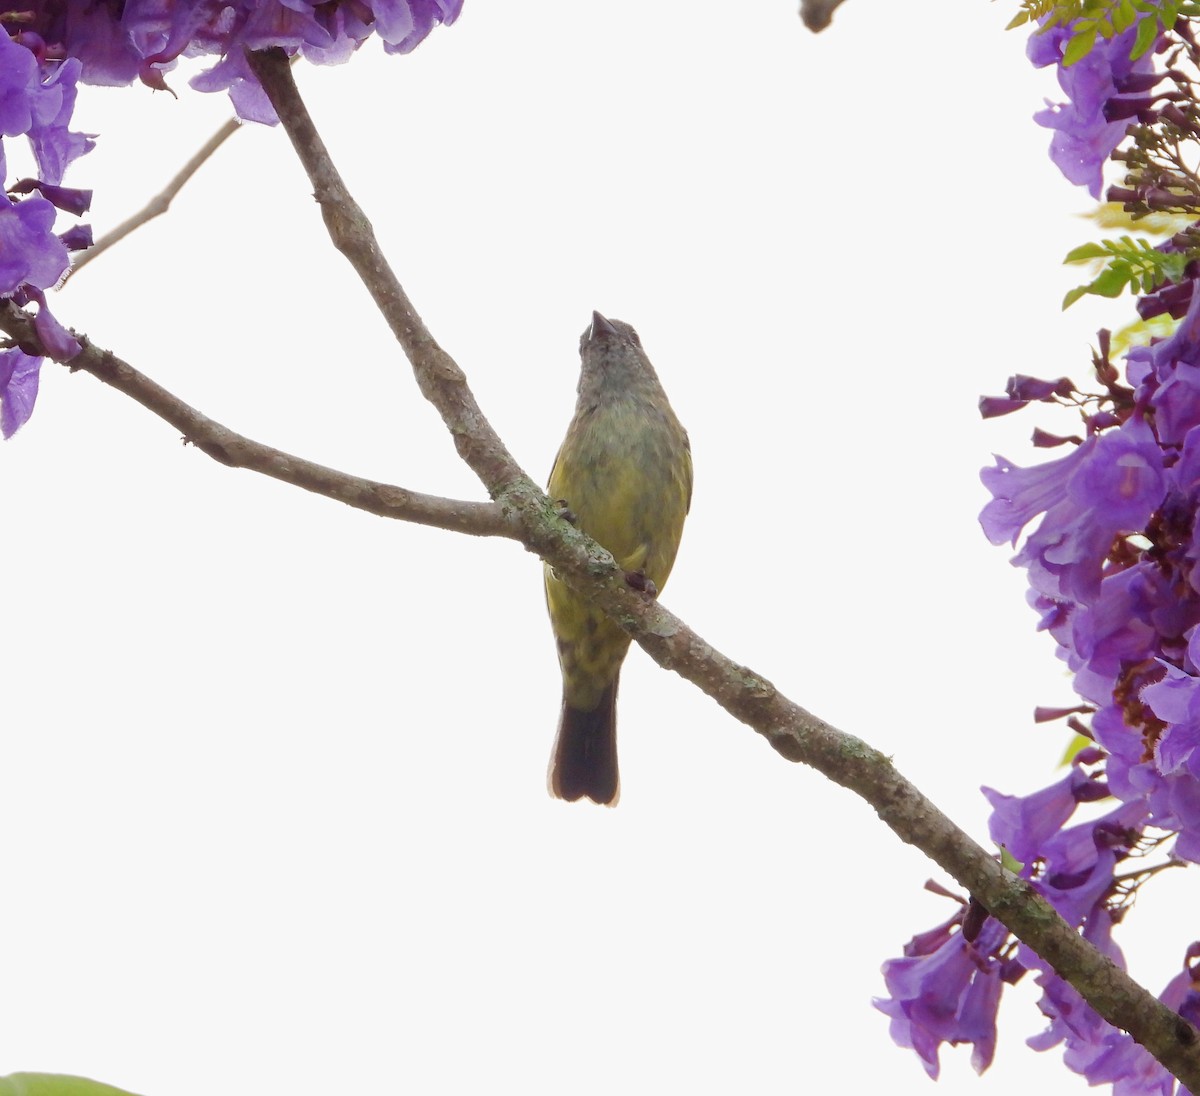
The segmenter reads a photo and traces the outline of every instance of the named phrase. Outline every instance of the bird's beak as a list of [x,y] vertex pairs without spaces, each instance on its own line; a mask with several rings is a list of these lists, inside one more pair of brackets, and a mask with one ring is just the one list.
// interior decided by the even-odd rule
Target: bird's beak
[[597,311],[593,312],[590,338],[594,339],[600,335],[613,336],[617,335],[617,330],[607,318]]

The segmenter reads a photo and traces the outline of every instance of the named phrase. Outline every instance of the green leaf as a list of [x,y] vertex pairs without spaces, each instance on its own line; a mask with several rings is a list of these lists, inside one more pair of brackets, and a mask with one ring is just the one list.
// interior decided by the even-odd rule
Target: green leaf
[[1136,60],[1152,48],[1157,39],[1159,30],[1157,16],[1147,16],[1141,20],[1138,25],[1133,46],[1130,54],[1132,60]]
[[1127,264],[1120,264],[1107,268],[1091,282],[1086,285],[1077,287],[1066,294],[1061,308],[1065,310],[1087,293],[1110,298],[1118,297],[1129,283],[1131,276]]
[[1000,851],[1000,858],[1001,866],[1014,874],[1018,874],[1025,865],[1016,859],[1005,847],[1001,846]]
[[1104,271],[1094,279],[1088,288],[1088,292],[1101,296],[1112,298],[1119,297],[1131,280],[1131,276],[1127,267],[1112,266]]
[[1166,313],[1147,320],[1138,319],[1117,330],[1112,337],[1111,356],[1115,359],[1122,356],[1132,347],[1149,345],[1154,338],[1164,338],[1170,336],[1177,328],[1178,322]]
[[1092,740],[1080,734],[1075,734],[1068,745],[1059,765],[1064,767],[1070,764],[1082,750],[1095,744]]
[[1079,286],[1069,291],[1064,297],[1061,308],[1064,312],[1073,304],[1088,293],[1088,287],[1086,286]]
[[1067,309],[1082,297],[1095,292],[1093,288],[1093,283],[1089,283],[1077,287],[1069,291],[1064,297],[1061,308],[1064,312]]
[[1063,261],[1065,265],[1094,259],[1107,257],[1111,252],[1102,245],[1097,243],[1087,243],[1076,248],[1069,252]]
[[1097,35],[1097,26],[1093,23],[1081,27],[1072,37],[1065,48],[1062,63],[1064,67],[1068,67],[1089,54],[1094,46]]
[[1072,250],[1065,258],[1064,263],[1096,262],[1102,260],[1100,272],[1089,284],[1075,288],[1065,295],[1062,307],[1067,308],[1085,294],[1090,294],[1113,298],[1128,289],[1136,294],[1152,292],[1168,281],[1180,281],[1189,262],[1198,257],[1197,249],[1190,247],[1182,252],[1163,253],[1148,240],[1126,234],[1114,239],[1086,243]]
[[1111,26],[1114,34],[1120,34],[1132,26],[1137,17],[1137,13],[1132,4],[1126,0],[1117,4],[1111,15]]
[[99,1082],[78,1076],[40,1073],[18,1072],[0,1078],[0,1096],[132,1096],[127,1091]]
[[1181,281],[1190,257],[1183,254],[1173,254],[1166,256],[1162,266],[1162,271],[1166,280]]

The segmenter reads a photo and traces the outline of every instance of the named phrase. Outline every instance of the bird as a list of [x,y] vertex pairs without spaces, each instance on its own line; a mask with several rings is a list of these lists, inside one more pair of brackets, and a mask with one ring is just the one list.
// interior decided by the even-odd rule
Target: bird
[[[611,553],[631,584],[653,596],[664,587],[674,564],[692,495],[693,467],[689,440],[632,325],[595,312],[580,340],[581,367],[576,408],[550,474],[547,492],[564,516]],[[548,776],[550,794],[566,801],[587,798],[598,804],[616,806],[620,791],[616,738],[615,709],[620,671],[632,638],[619,625],[563,582],[548,563],[544,570],[545,592],[563,680],[562,706]]]

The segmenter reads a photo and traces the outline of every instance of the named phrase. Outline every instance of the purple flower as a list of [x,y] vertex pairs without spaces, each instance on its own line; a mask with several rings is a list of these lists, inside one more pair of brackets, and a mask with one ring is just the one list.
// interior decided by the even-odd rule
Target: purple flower
[[380,35],[384,42],[386,52],[408,53],[421,43],[438,23],[451,24],[461,11],[462,0],[384,0],[375,0],[373,5]]
[[54,67],[42,85],[35,101],[36,113],[29,136],[42,181],[48,184],[60,184],[68,165],[94,147],[94,141],[90,136],[68,130],[77,94],[76,83],[82,68],[78,59],[69,58]]
[[[45,302],[44,291],[54,286],[68,267],[68,245],[56,230],[57,206],[81,214],[90,202],[90,193],[60,185],[68,165],[92,147],[91,139],[69,129],[81,67],[78,59],[52,60],[42,38],[32,31],[22,31],[23,42],[16,42],[6,30],[0,32],[0,180],[7,181],[7,160],[2,139],[27,138],[40,176],[0,190],[0,296],[38,305],[35,326],[50,352],[66,360],[80,349],[75,339],[59,324]],[[41,361],[14,347],[0,351],[0,433],[7,439],[28,420],[36,400]],[[84,238],[79,232],[68,230],[72,244]]]
[[77,60],[68,59],[60,63],[38,62],[33,53],[4,33],[0,33],[0,137],[28,136],[42,180],[49,184],[60,184],[67,165],[92,147],[92,141],[84,135],[71,132],[68,127],[75,100],[80,65]]
[[[1107,387],[1110,404],[1089,415],[1090,436],[1065,458],[1025,470],[1000,459],[982,474],[994,496],[980,519],[993,542],[1017,541],[1025,527],[1035,523],[1014,563],[1029,569],[1030,598],[1073,674],[1076,691],[1096,708],[1086,729],[1096,743],[1077,759],[1094,771],[1089,779],[1076,766],[1053,786],[1027,797],[1013,797],[984,789],[993,807],[991,836],[1025,863],[1021,871],[1066,919],[1118,963],[1123,962],[1110,933],[1143,876],[1119,869],[1135,849],[1147,847],[1146,827],[1175,833],[1174,856],[1200,862],[1200,519],[1200,296],[1192,292],[1189,311],[1172,336],[1127,354],[1126,375],[1132,389]],[[1016,958],[1039,974],[1049,1029],[1030,1043],[1037,1049],[1064,1044],[1066,1064],[1094,1084],[1108,1083],[1125,1096],[1173,1092],[1171,1077],[1129,1037],[1102,1021],[1048,965],[1022,946]],[[1099,820],[1069,825],[1075,805],[1107,790],[1119,804]],[[1200,1012],[1200,1002],[1189,981],[1186,999]]]
[[12,436],[30,417],[37,396],[41,358],[29,356],[16,347],[0,350],[0,436],[6,439]]
[[51,357],[58,361],[67,362],[78,353],[82,347],[75,338],[53,315],[46,303],[45,296],[40,291],[30,290],[22,294],[25,303],[37,303],[38,310],[33,320],[35,329],[43,346]]
[[1132,419],[1119,430],[1092,436],[1067,457],[1024,470],[997,456],[995,468],[985,469],[980,476],[994,497],[979,516],[986,535],[994,543],[1015,542],[1023,527],[1039,514],[1044,517],[1012,562],[1029,568],[1031,586],[1040,593],[1057,600],[1086,604],[1099,594],[1101,574],[1116,535],[1141,530],[1162,499],[1165,487],[1162,452],[1147,423]]
[[1127,856],[1138,840],[1147,812],[1146,805],[1136,800],[1121,805],[1098,820],[1079,824],[1060,831],[1043,843],[1033,864],[1027,864],[1021,874],[1033,879],[1034,884],[1070,925],[1082,925],[1092,911],[1114,894],[1116,865]]
[[[1020,872],[1087,939],[1123,967],[1111,930],[1130,908],[1134,894],[1169,859],[1200,862],[1200,296],[1194,264],[1139,303],[1139,313],[1168,313],[1181,321],[1171,335],[1127,352],[1124,378],[1110,359],[1107,332],[1093,361],[1100,391],[1091,395],[1014,377],[1005,398],[989,401],[984,410],[999,414],[1037,400],[1077,405],[1087,434],[1080,440],[1041,434],[1043,443],[1075,440],[1077,448],[1058,460],[1025,469],[1001,458],[981,475],[992,495],[979,520],[992,543],[1022,543],[1013,563],[1028,569],[1029,601],[1056,642],[1085,706],[1068,709],[1074,731],[1093,740],[1065,776],[1043,791],[1019,798],[984,788],[993,810],[989,825],[993,839],[1023,863]],[[1161,77],[1152,69],[1153,50],[1135,63],[1128,60],[1137,27],[1109,41],[1097,40],[1092,51],[1070,67],[1062,63],[1073,29],[1057,26],[1031,39],[1028,53],[1036,65],[1055,64],[1069,102],[1038,117],[1056,131],[1051,153],[1064,173],[1100,196],[1101,166],[1122,139],[1128,119],[1183,118],[1188,89],[1173,72],[1170,93],[1148,96]],[[1117,1096],[1173,1093],[1175,1081],[1140,1046],[1097,1016],[1047,964],[1022,944],[1011,961],[1037,971],[1049,1030],[1029,1042],[1038,1050],[1063,1044],[1066,1064],[1093,1084],[1111,1084]],[[1193,963],[1200,951],[1200,943],[1189,949],[1185,970],[1163,992],[1166,1003],[1200,1018],[1200,992]],[[1103,818],[1072,824],[1076,804],[1110,794],[1117,804]],[[1147,184],[1125,196],[1159,209],[1172,196]],[[927,980],[920,985],[925,1000],[953,991],[953,977],[945,985]],[[1183,232],[1163,249],[1190,246]],[[1191,43],[1191,31],[1178,25],[1170,32]]]
[[16,202],[0,194],[0,296],[12,296],[23,285],[27,284],[42,289],[53,287],[65,271],[69,261],[67,249],[54,231],[56,214],[55,207],[41,196],[28,197]]
[[1197,671],[1200,658],[1200,627],[1190,630],[1188,645],[1189,671],[1160,660],[1165,675],[1158,681],[1148,685],[1141,691],[1141,698],[1151,712],[1166,725],[1154,747],[1154,761],[1159,771],[1166,777],[1184,770],[1194,776],[1200,776],[1200,755],[1196,752],[1200,744],[1200,676]]
[[1055,131],[1050,148],[1050,157],[1070,183],[1086,186],[1094,199],[1102,194],[1102,166],[1124,137],[1129,124],[1128,118],[1111,121],[1109,116],[1121,113],[1120,107],[1111,105],[1126,92],[1141,92],[1147,89],[1147,75],[1153,72],[1152,50],[1133,62],[1129,58],[1136,34],[1136,25],[1110,39],[1097,38],[1087,55],[1069,65],[1063,65],[1064,52],[1072,34],[1071,28],[1060,25],[1034,31],[1027,45],[1027,55],[1036,68],[1056,64],[1058,81],[1068,101],[1060,104],[1047,103],[1047,109],[1034,114],[1034,121]]
[[320,64],[344,62],[370,35],[378,34],[387,52],[406,53],[418,46],[438,24],[451,25],[461,12],[462,0],[339,0],[330,3],[305,0],[200,0],[172,3],[161,0],[130,0],[122,7],[69,0],[63,5],[34,5],[36,35],[44,42],[56,43],[67,56],[80,59],[83,82],[119,85],[138,79],[155,88],[166,88],[165,76],[180,55],[217,57],[215,65],[191,80],[192,86],[201,91],[228,90],[240,117],[274,123],[274,113],[245,62],[244,51],[278,47]]
[[890,996],[873,1000],[875,1007],[891,1018],[890,1035],[899,1046],[916,1050],[928,1075],[936,1080],[939,1070],[938,1050],[942,1043],[973,1045],[972,1066],[981,1074],[992,1063],[996,1042],[996,1015],[1004,981],[1015,981],[1022,971],[1000,956],[1009,936],[1005,927],[989,917],[974,941],[968,943],[961,929],[963,910],[937,928],[910,941],[903,957],[889,960],[881,967]]
[[981,397],[979,404],[982,417],[986,418],[1000,416],[1025,407],[1032,402],[1053,402],[1055,397],[1068,398],[1074,391],[1074,385],[1069,378],[1063,377],[1051,381],[1018,374],[1008,378],[1006,397]]
[[1088,777],[1076,763],[1062,780],[1041,791],[1025,797],[1004,795],[986,787],[981,790],[994,808],[989,823],[989,834],[996,845],[1007,850],[1017,861],[1026,862],[1034,859],[1071,816],[1079,802],[1091,800],[1108,793],[1106,786]]
[[[1170,1096],[1175,1090],[1175,1081],[1171,1074],[1127,1034],[1114,1027],[1095,1013],[1079,994],[1030,949],[1023,945],[1020,950],[1021,962],[1041,972],[1035,980],[1044,992],[1038,1007],[1051,1022],[1046,1031],[1026,1041],[1032,1049],[1042,1051],[1065,1043],[1064,1060],[1069,1068],[1085,1077],[1091,1085],[1112,1083],[1114,1096]],[[1124,970],[1124,957],[1111,938],[1113,919],[1105,909],[1095,909],[1088,917],[1083,936]]]
[[1162,444],[1176,446],[1184,443],[1188,431],[1200,423],[1200,294],[1190,292],[1193,283],[1189,281],[1178,287],[1189,289],[1188,309],[1173,333],[1167,338],[1130,350],[1126,358],[1128,378],[1137,386],[1142,399],[1154,411],[1157,433]]
[[1139,664],[1152,657],[1158,649],[1159,637],[1152,620],[1154,591],[1158,588],[1158,576],[1149,568],[1140,564],[1107,574],[1101,583],[1099,593],[1088,605],[1078,606],[1057,602],[1060,612],[1048,629],[1059,643],[1059,654],[1075,674],[1075,690],[1084,698],[1099,707],[1111,704],[1114,690],[1130,666]]
[[[65,3],[29,5],[40,19],[34,27],[39,37],[67,55],[81,61],[81,82],[103,86],[125,86],[137,79],[141,65],[141,58],[121,18],[121,6],[108,0],[65,0]],[[132,0],[125,7],[125,17],[129,17],[142,6]]]
[[0,34],[0,136],[18,136],[28,133],[33,124],[33,103],[38,87],[38,64],[32,53],[16,43],[6,34]]
[[1167,984],[1159,998],[1195,1026],[1200,1022],[1200,966],[1197,962],[1200,957],[1200,941],[1195,941],[1186,948],[1185,956],[1181,971]]
[[1178,833],[1173,850],[1175,857],[1200,864],[1200,785],[1191,773],[1162,775],[1152,763],[1146,763],[1130,771],[1131,782],[1141,790],[1148,804],[1155,825]]
[[7,188],[10,195],[28,194],[36,191],[49,201],[58,209],[77,215],[84,213],[91,207],[92,191],[54,185],[39,179],[25,179],[11,185]]

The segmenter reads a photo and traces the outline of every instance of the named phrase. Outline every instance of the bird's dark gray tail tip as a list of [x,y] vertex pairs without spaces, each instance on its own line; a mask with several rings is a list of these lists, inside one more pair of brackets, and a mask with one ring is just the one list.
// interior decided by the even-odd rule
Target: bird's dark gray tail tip
[[550,793],[558,798],[570,801],[588,798],[599,804],[615,806],[619,798],[619,777],[615,731],[615,709],[616,687],[615,681],[605,691],[598,706],[590,712],[575,708],[564,702],[549,775]]

